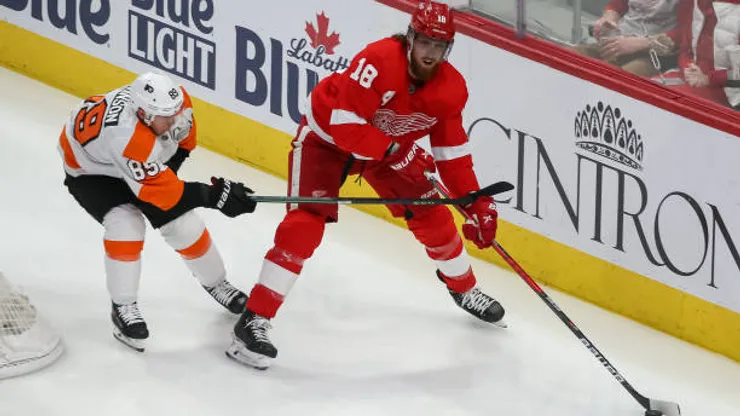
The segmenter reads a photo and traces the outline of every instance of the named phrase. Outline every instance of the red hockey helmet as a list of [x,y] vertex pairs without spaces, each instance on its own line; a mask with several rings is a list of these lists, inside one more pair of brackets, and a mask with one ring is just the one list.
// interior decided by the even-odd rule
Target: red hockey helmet
[[452,42],[455,34],[455,29],[453,19],[453,15],[448,5],[432,1],[422,0],[413,14],[410,26],[416,33],[431,38],[448,42]]

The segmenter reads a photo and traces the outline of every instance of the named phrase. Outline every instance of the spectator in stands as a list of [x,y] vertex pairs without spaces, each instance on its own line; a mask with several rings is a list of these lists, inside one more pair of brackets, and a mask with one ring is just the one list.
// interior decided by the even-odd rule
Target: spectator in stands
[[679,69],[665,74],[670,88],[702,97],[711,101],[738,109],[740,105],[740,45],[740,0],[681,0],[678,13],[678,26],[680,35],[679,48]]
[[678,40],[676,7],[680,0],[611,0],[605,9],[603,15],[592,25],[593,35],[598,43],[575,45],[575,50],[584,55],[608,62],[638,76],[649,77],[658,74],[660,68],[671,68],[676,66]]

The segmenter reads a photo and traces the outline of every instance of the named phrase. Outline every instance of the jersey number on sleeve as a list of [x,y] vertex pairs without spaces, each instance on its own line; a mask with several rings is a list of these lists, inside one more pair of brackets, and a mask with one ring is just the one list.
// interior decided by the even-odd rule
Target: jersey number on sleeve
[[92,140],[98,137],[103,125],[103,117],[107,108],[106,100],[102,97],[92,97],[86,101],[87,105],[79,110],[75,118],[74,135],[75,139],[83,146]]
[[129,160],[127,164],[131,172],[133,177],[136,181],[140,181],[144,180],[148,176],[152,177],[157,175],[168,167],[156,162],[149,162],[143,163],[133,160]]
[[354,72],[350,74],[350,78],[358,82],[362,87],[366,88],[370,88],[374,80],[378,76],[378,71],[373,65],[369,63],[365,66],[366,58],[363,58],[358,61],[358,67]]

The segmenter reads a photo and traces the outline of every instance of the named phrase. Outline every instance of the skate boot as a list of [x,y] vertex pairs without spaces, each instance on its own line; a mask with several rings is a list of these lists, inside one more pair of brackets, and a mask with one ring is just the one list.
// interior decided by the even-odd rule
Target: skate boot
[[[505,329],[507,326],[503,319],[505,313],[504,309],[500,303],[480,290],[478,287],[474,287],[468,291],[463,293],[458,293],[448,290],[456,304],[462,309],[479,319],[485,322],[492,323]],[[438,271],[437,274],[441,281],[442,279]]]
[[268,319],[258,315],[251,311],[245,310],[234,328],[232,345],[226,350],[226,355],[238,362],[260,370],[265,370],[271,365],[272,361],[277,355],[277,350],[270,341],[268,337],[268,330],[272,328]]
[[235,314],[240,314],[244,311],[248,296],[243,292],[232,285],[226,280],[224,280],[212,287],[207,287],[203,286],[206,291],[218,302],[232,313]]
[[143,341],[148,338],[149,332],[146,324],[138,308],[137,301],[129,304],[120,305],[112,303],[111,317],[114,325],[114,330],[113,334],[116,339],[131,348],[139,352],[144,352],[145,348]]

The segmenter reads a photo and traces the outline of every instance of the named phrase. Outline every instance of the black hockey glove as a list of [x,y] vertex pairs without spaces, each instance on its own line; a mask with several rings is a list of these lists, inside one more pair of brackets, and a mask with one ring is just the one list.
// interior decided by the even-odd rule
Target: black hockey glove
[[190,151],[183,148],[178,148],[176,153],[165,163],[175,174],[177,174],[181,166],[185,160],[189,157]]
[[227,179],[212,177],[211,180],[212,184],[210,187],[211,194],[210,199],[210,207],[218,209],[225,215],[232,218],[245,213],[253,213],[256,207],[256,202],[248,196],[254,192],[243,184],[239,182],[235,182]]

